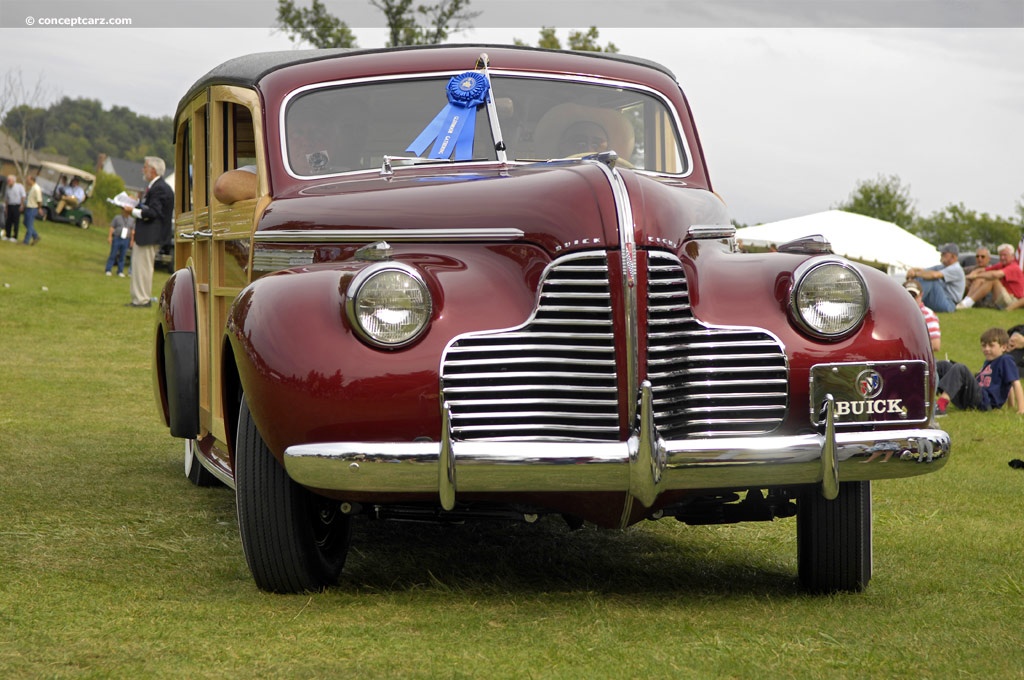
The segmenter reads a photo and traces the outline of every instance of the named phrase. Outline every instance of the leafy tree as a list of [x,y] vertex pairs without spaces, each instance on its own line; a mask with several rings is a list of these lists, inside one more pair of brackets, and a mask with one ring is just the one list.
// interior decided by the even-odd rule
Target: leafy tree
[[71,165],[92,170],[100,153],[140,162],[145,155],[156,155],[169,160],[173,159],[172,125],[169,117],[155,118],[140,116],[124,107],[115,107],[106,112],[98,100],[68,98],[64,97],[47,109],[29,110],[20,107],[7,112],[2,121],[6,130],[17,129],[28,120],[42,120],[39,134],[33,137],[28,147],[42,151],[67,156]]
[[289,36],[290,41],[301,44],[306,43],[318,48],[343,47],[357,47],[355,36],[346,24],[328,12],[320,0],[313,0],[311,8],[298,8],[292,0],[278,0],[278,22]]
[[41,74],[34,85],[27,84],[20,69],[6,71],[0,84],[0,120],[5,131],[24,151],[20,158],[12,158],[18,175],[24,176],[28,168],[30,152],[37,148],[44,133],[47,120],[47,110],[42,108],[43,101],[49,97],[49,93],[43,82]]
[[[586,32],[576,31],[570,31],[568,38],[568,49],[572,50],[614,53],[618,53],[619,49],[611,41],[603,48],[598,43],[599,31],[595,26],[591,26]],[[538,47],[549,49],[562,49],[562,44],[556,33],[556,29],[552,27],[541,27],[540,32],[540,37],[537,44]],[[516,45],[525,46],[529,44],[518,39],[513,39]]]
[[[412,0],[369,0],[370,4],[382,12],[389,28],[389,38],[387,46],[434,44],[446,41],[451,33],[469,27],[469,22],[480,14],[469,10],[471,0],[441,0],[431,5],[414,5]],[[321,0],[313,0],[311,8],[298,8],[293,0],[278,0],[278,24],[294,43],[307,43],[318,48],[357,47],[355,36],[345,22],[329,13]]]
[[390,35],[387,46],[437,44],[445,42],[451,33],[470,27],[469,23],[481,13],[468,10],[471,0],[441,0],[433,5],[417,5],[414,13],[412,0],[370,0],[371,5],[379,9],[385,14],[390,30]]
[[970,210],[961,204],[951,204],[944,209],[933,213],[928,217],[919,219],[915,224],[915,232],[926,241],[937,245],[949,242],[957,243],[961,249],[973,249],[983,245],[992,248],[1002,243],[1016,244],[1020,238],[1020,225],[1009,219]]
[[110,220],[121,210],[108,202],[107,198],[112,198],[125,189],[125,184],[122,178],[111,173],[99,172],[97,176],[92,195],[88,204],[94,215],[94,221],[98,224],[109,224]]
[[912,229],[916,214],[913,200],[910,195],[909,186],[904,187],[897,175],[884,176],[880,175],[875,179],[858,182],[856,189],[852,192],[846,202],[836,205],[836,209],[867,216],[894,223],[908,230]]

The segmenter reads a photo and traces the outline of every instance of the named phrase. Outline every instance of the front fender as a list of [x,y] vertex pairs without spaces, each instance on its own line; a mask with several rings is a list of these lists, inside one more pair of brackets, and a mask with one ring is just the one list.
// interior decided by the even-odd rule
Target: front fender
[[290,444],[330,441],[436,441],[440,430],[440,361],[446,345],[454,336],[473,330],[513,327],[526,321],[535,306],[539,278],[548,257],[539,249],[520,245],[485,247],[461,245],[425,246],[421,244],[396,248],[395,259],[420,270],[434,300],[430,327],[414,344],[398,349],[380,349],[363,342],[351,326],[345,311],[346,292],[352,279],[367,263],[351,262],[284,271],[253,281],[237,298],[229,314],[227,336],[252,415],[271,451],[280,457]]

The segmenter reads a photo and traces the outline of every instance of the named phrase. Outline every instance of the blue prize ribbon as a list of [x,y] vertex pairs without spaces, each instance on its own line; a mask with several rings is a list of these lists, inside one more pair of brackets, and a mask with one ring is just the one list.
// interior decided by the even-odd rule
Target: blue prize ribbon
[[456,160],[467,160],[472,158],[474,138],[476,108],[486,102],[489,86],[487,79],[483,74],[471,71],[460,74],[451,78],[447,85],[447,97],[449,102],[425,128],[406,150],[420,157],[431,142],[435,142],[428,158],[443,159],[449,158],[454,151]]

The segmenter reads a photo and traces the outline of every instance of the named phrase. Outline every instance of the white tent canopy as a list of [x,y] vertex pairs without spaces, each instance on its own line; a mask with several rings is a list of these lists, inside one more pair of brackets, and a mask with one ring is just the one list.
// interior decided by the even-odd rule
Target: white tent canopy
[[830,211],[739,229],[735,237],[744,244],[767,247],[773,244],[777,245],[806,236],[820,234],[830,242],[834,253],[852,259],[886,265],[890,274],[913,267],[928,267],[939,263],[940,255],[936,247],[892,223],[861,215],[837,210]]

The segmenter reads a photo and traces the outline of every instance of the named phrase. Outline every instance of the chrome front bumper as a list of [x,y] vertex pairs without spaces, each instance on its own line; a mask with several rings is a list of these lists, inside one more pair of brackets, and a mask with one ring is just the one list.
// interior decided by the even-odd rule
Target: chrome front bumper
[[314,488],[354,492],[399,493],[437,493],[444,509],[453,509],[458,493],[505,492],[627,492],[646,507],[652,506],[660,493],[673,490],[760,488],[819,483],[826,498],[836,498],[840,482],[910,477],[937,470],[946,463],[951,448],[948,433],[935,429],[907,429],[870,432],[836,432],[831,397],[823,405],[824,433],[815,434],[666,441],[657,435],[651,414],[649,385],[642,392],[640,430],[624,442],[502,441],[451,441],[447,412],[443,417],[441,442],[342,442],[289,446],[283,457],[288,474],[298,483]]

